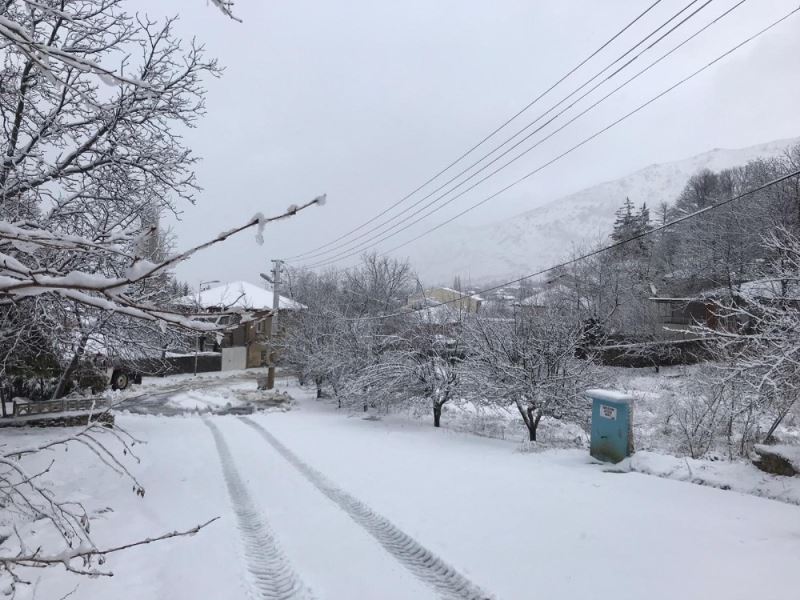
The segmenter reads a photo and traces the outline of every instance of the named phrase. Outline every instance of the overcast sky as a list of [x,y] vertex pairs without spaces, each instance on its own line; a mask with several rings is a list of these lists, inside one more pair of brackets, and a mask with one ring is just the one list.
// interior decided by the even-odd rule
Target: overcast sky
[[[181,15],[180,33],[196,36],[227,69],[222,79],[208,81],[208,114],[186,137],[188,145],[203,158],[196,171],[203,189],[195,206],[188,206],[174,228],[181,249],[240,223],[258,211],[271,215],[326,191],[329,203],[267,230],[263,247],[248,233],[201,254],[179,268],[178,275],[195,287],[200,279],[257,280],[270,258],[293,255],[327,242],[408,193],[548,87],[644,9],[653,0],[497,0],[309,1],[237,0],[236,12],[244,23],[229,21],[202,0],[143,0],[139,4],[153,17],[170,11]],[[585,147],[465,217],[463,223],[486,223],[534,208],[542,202],[602,181],[616,178],[649,164],[680,159],[718,147],[734,148],[800,135],[800,13],[782,25]],[[400,242],[480,199],[596,131],[796,6],[798,0],[751,0],[661,65],[532,152],[516,165],[392,242]],[[531,119],[589,77],[689,1],[664,0],[639,25],[526,114]],[[737,2],[733,0],[714,0],[696,17],[641,60],[653,59]]]

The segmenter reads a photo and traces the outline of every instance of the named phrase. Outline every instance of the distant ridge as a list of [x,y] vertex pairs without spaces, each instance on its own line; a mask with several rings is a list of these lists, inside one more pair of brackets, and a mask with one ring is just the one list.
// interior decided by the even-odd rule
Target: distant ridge
[[716,171],[743,165],[754,159],[779,155],[789,147],[800,142],[800,138],[788,138],[739,149],[715,149],[686,159],[648,166],[622,178],[604,182],[548,202],[541,206],[504,220],[482,226],[445,228],[410,251],[411,262],[425,281],[447,283],[457,274],[471,277],[472,283],[514,276],[547,266],[569,255],[573,248],[589,245],[607,236],[610,232],[615,213],[627,195],[638,205],[646,201],[652,209],[663,201],[673,202],[692,175],[703,169]]

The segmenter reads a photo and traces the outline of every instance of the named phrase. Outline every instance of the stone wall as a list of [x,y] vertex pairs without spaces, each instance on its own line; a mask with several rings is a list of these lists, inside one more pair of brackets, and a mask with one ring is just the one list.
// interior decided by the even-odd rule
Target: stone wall
[[[0,428],[7,427],[35,427],[39,428],[54,427],[82,427],[88,424],[89,415],[88,411],[83,413],[76,413],[58,414],[56,413],[13,418],[0,419]],[[109,412],[94,415],[94,419],[98,422],[108,427],[113,427],[114,423],[114,415]]]

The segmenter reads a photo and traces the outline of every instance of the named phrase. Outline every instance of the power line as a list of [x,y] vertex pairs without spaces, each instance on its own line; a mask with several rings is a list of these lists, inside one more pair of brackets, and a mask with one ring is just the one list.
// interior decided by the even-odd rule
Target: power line
[[656,0],[620,30],[544,91],[461,155],[414,190],[367,221],[337,238],[327,243],[300,254],[288,257],[287,261],[306,256],[319,250],[328,247],[358,231],[370,224],[407,200],[419,191],[434,181],[510,124],[572,75],[617,39],[658,5],[663,0]]
[[[470,181],[571,109],[579,102],[617,75],[708,6],[714,0],[706,0],[702,5],[671,28],[563,109],[453,187],[398,222],[376,233],[375,230],[391,223],[452,183],[511,142],[620,62],[699,1],[693,0],[607,65],[516,132],[446,181],[398,213],[384,220],[375,226],[372,231],[366,231],[350,239],[334,245],[326,250],[308,252],[303,255],[306,260],[316,258],[322,262],[333,259],[333,257],[321,258],[325,255],[343,249],[337,256],[350,251],[396,228]],[[695,35],[699,35],[702,31],[743,4],[747,0],[741,0],[736,5]],[[372,236],[362,242],[356,242],[366,236]],[[624,84],[629,84],[635,77]]]
[[[511,165],[532,151],[637,79],[743,4],[747,0],[740,0],[737,4],[730,8],[618,86],[541,139],[457,194],[407,225],[397,228],[450,194],[508,154],[574,106],[608,80],[603,80],[578,98],[542,125],[534,130],[470,176],[418,210],[409,215],[394,226],[372,236],[367,240],[333,256],[322,259],[309,267],[327,266],[339,260],[354,256],[408,229],[461,197]],[[708,4],[708,2],[676,26],[676,28]]]
[[[582,95],[504,151],[454,186],[399,221],[379,231],[367,231],[349,240],[334,246],[327,250],[311,254],[307,258],[320,257],[316,260],[326,261],[335,257],[322,258],[322,255],[329,254],[342,247],[337,257],[375,239],[380,236],[399,227],[413,217],[441,200],[451,193],[469,182],[526,141],[549,125],[587,96],[614,77],[669,35],[710,4],[714,0],[707,0],[703,5],[685,18]],[[434,195],[481,163],[529,129],[602,75],[611,69],[695,4],[699,0],[693,0],[599,71],[531,121],[462,170],[421,198],[395,215],[379,223],[376,228],[386,226]],[[366,236],[371,236],[362,242],[355,242]]]
[[433,306],[407,310],[384,315],[354,318],[343,317],[342,320],[351,321],[380,320],[416,313],[459,302],[475,295],[486,294],[500,289],[550,272],[558,270],[620,247],[630,243],[665,230],[676,225],[745,198],[800,175],[800,168],[760,185],[747,191],[674,219],[668,222],[620,241],[599,248],[592,251],[549,267],[491,287],[479,290],[471,294],[463,294],[450,300],[440,302]]
[[[519,184],[580,148],[619,124],[633,116],[648,106],[695,77],[737,50],[773,28],[799,11],[799,6],[785,15],[746,39],[732,48],[639,106],[555,157],[483,199],[442,222],[424,231],[420,234],[387,250],[384,254],[393,252],[437,230],[458,218],[491,200]],[[454,200],[475,188],[493,174],[491,173],[485,177],[447,201],[443,204],[399,230],[378,240],[373,244],[353,253],[309,266],[309,268],[323,267],[362,252],[369,247],[374,246],[414,225],[430,214],[439,210]],[[578,115],[548,136],[550,138],[593,107],[589,107],[586,111]],[[516,160],[533,148],[529,148],[511,161]],[[614,94],[615,90],[608,95]],[[598,103],[603,101],[604,97]]]

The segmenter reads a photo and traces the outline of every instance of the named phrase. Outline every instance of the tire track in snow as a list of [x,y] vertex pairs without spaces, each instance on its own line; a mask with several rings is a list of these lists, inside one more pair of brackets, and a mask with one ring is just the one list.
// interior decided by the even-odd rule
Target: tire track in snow
[[440,596],[449,600],[487,600],[494,597],[482,590],[452,567],[384,517],[375,512],[358,499],[336,486],[323,475],[305,463],[261,425],[246,417],[238,417],[241,421],[255,429],[271,446],[306,477],[314,486],[343,510],[369,533],[396,559],[418,578],[435,589]]
[[252,582],[260,598],[267,600],[312,600],[313,596],[302,582],[281,550],[274,534],[266,521],[256,508],[238,471],[228,445],[219,429],[207,418],[203,418],[204,422],[212,432],[219,455],[228,492],[232,502],[243,544],[248,570],[252,577]]

